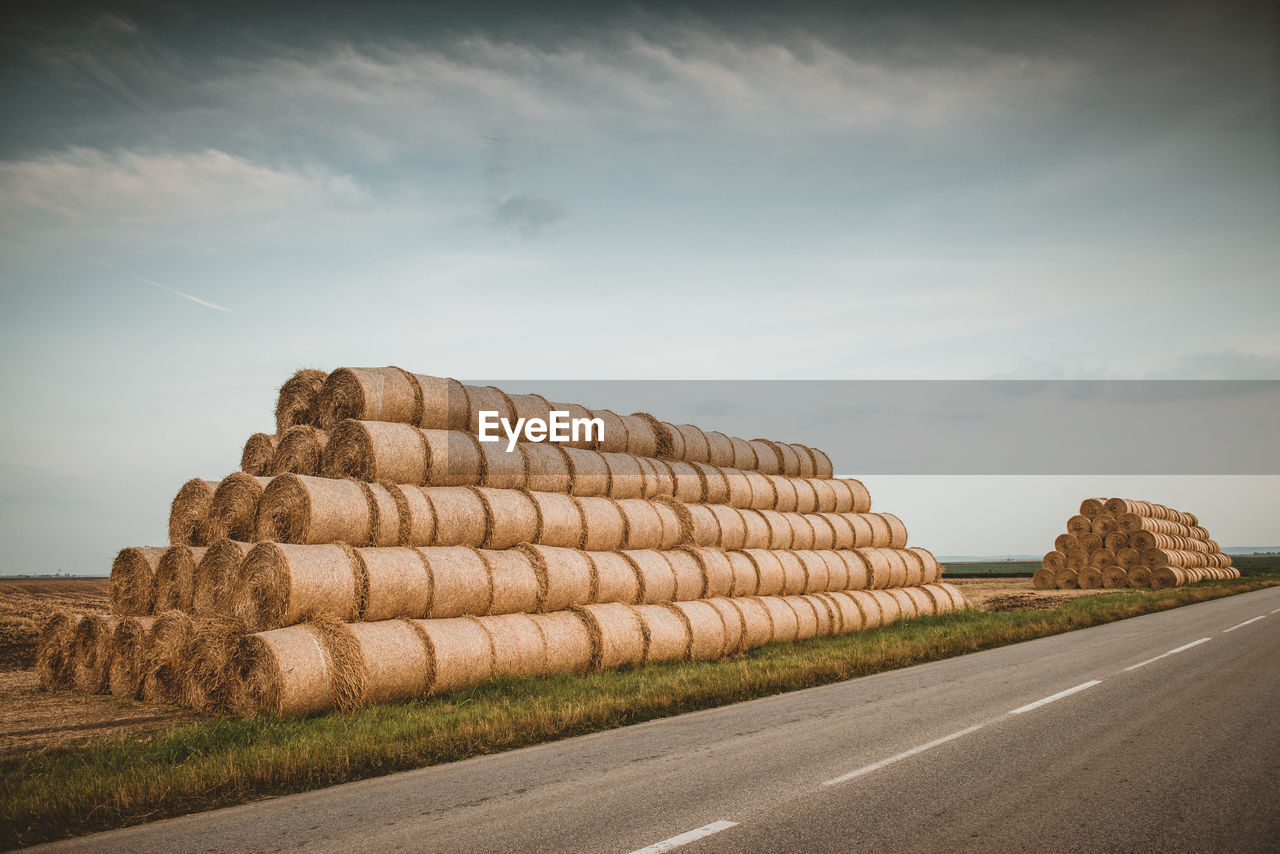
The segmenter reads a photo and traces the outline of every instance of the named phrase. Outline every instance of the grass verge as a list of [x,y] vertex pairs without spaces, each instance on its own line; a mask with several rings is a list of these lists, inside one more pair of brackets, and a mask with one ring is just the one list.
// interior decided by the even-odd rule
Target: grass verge
[[0,847],[8,848],[447,762],[818,685],[1027,640],[1280,584],[1280,573],[1159,591],[1133,591],[1080,598],[1050,610],[989,613],[971,610],[848,635],[765,647],[730,661],[683,663],[573,677],[507,679],[432,699],[303,719],[225,718],[184,725],[150,737],[117,737],[76,749],[52,752],[0,763]]

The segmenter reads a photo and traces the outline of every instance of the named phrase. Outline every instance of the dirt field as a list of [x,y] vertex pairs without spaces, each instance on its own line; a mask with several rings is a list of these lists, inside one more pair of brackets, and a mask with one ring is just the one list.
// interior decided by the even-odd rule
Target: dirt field
[[41,625],[54,612],[61,609],[82,613],[108,612],[108,578],[92,579],[0,579],[0,671],[34,667],[36,643]]
[[943,580],[958,587],[974,606],[985,611],[1005,611],[1021,609],[1031,609],[1036,610],[1049,609],[1076,598],[1123,591],[1098,589],[1084,590],[1037,590],[1033,588],[1030,578],[954,579],[944,576]]

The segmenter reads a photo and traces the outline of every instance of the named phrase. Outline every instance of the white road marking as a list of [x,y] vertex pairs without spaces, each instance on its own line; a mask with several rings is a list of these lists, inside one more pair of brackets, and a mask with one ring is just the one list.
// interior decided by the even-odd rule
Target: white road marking
[[720,820],[669,838],[640,849],[635,850],[630,854],[661,854],[721,831],[737,826],[737,822]]
[[923,752],[974,732],[984,727],[986,723],[980,723],[887,758],[823,782],[823,786],[831,786],[843,783],[909,757]]
[[1091,687],[1095,685],[1100,684],[1101,680],[1093,680],[1062,691],[1048,697],[1043,698],[1034,702],[1010,711],[1008,714],[1021,714],[1027,712]]
[[1222,631],[1225,633],[1229,632],[1244,626],[1258,621],[1265,618],[1266,615],[1261,615],[1231,627]]
[[1211,640],[1211,637],[1205,637],[1171,650],[1167,652],[1125,668],[1125,672],[1134,670],[1164,658],[1181,652]]
[[1270,612],[1271,614],[1275,614],[1279,612],[1280,612],[1280,608],[1277,608]]

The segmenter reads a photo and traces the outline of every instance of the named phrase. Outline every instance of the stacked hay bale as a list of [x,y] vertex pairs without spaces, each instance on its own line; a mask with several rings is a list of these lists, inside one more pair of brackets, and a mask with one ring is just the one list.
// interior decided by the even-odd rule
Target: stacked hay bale
[[[908,546],[906,528],[896,515],[871,512],[870,496],[859,481],[834,477],[827,454],[803,445],[737,438],[636,413],[628,416],[386,368],[297,373],[280,389],[275,435],[257,434],[246,444],[242,470],[218,482],[191,480],[172,502],[169,548],[125,548],[112,565],[112,618],[62,618],[46,632],[47,687],[70,685],[215,709],[300,714],[428,695],[506,675],[540,675],[732,656],[769,643],[856,631],[967,606],[929,550]],[[481,442],[477,434],[480,410],[545,419],[553,408],[604,422],[603,436],[567,444]]]
[[1044,556],[1041,567],[1032,578],[1037,589],[1113,588],[1138,587],[1168,588],[1210,579],[1238,578],[1240,573],[1193,514],[1145,501],[1116,498],[1091,498],[1083,500],[1078,514],[1067,519],[1066,531],[1055,539],[1055,548]]

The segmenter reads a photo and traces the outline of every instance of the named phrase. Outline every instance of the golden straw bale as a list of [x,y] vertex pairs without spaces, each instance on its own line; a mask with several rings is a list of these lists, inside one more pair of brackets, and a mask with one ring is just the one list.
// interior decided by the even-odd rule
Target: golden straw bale
[[698,469],[688,462],[678,461],[668,461],[667,466],[672,475],[673,493],[672,497],[678,502],[689,503],[701,503],[706,491],[705,482]]
[[35,668],[41,690],[51,690],[74,687],[74,664],[72,645],[77,626],[84,619],[83,615],[57,610],[42,624],[38,640]]
[[127,547],[118,553],[111,566],[109,596],[111,613],[121,616],[151,615],[154,607],[156,591],[155,576],[159,562],[166,551],[166,547]]
[[253,546],[249,543],[224,538],[211,545],[196,566],[193,585],[192,612],[200,617],[210,617],[230,613],[230,597],[241,563]]
[[589,553],[573,549],[536,545],[523,545],[518,547],[529,555],[537,575],[538,587],[538,596],[536,609],[540,612],[562,611],[572,605],[589,604],[593,597],[593,566]]
[[601,454],[609,472],[610,496],[616,499],[637,499],[645,497],[645,483],[644,472],[637,457],[627,454],[610,452]]
[[771,509],[781,512],[796,512],[799,501],[795,480],[776,474],[766,476],[774,491],[775,500]]
[[390,488],[382,484],[361,483],[370,513],[370,537],[364,545],[387,547],[398,545],[400,536],[401,522],[398,503]]
[[524,449],[526,445],[517,445],[510,452],[504,442],[479,442],[482,459],[481,468],[481,483],[486,487],[505,489],[519,489],[528,487],[527,460]]
[[527,613],[536,610],[540,592],[539,577],[532,556],[524,550],[511,549],[507,550],[482,550],[478,553],[488,566],[492,589],[489,614]]
[[867,567],[869,589],[884,589],[890,586],[892,575],[892,566],[883,550],[878,548],[860,548],[852,551],[862,557]]
[[803,514],[814,513],[817,509],[817,494],[811,481],[807,479],[793,478],[790,481],[794,489],[796,496],[794,512]]
[[322,626],[316,623],[294,626],[248,635],[241,640],[230,658],[229,675],[231,704],[241,714],[266,714],[296,716],[328,711],[336,707],[355,708],[365,692],[365,675],[358,642],[347,627]]
[[796,595],[806,591],[808,580],[805,564],[798,557],[799,552],[786,550],[771,552],[782,568],[782,589],[779,591],[780,595]]
[[[732,572],[732,587],[729,595],[733,597],[752,596],[757,595],[760,588],[760,574],[755,561],[751,556],[742,551],[729,551],[724,553],[730,564]],[[778,564],[776,572],[780,582],[781,568]]]
[[253,472],[242,466],[247,473],[263,475],[267,474],[274,475],[292,473],[316,476],[322,474],[324,453],[329,437],[328,433],[310,425],[298,425],[288,429],[279,439],[274,452],[263,471]]
[[816,538],[815,529],[808,516],[801,513],[787,513],[783,515],[786,521],[792,529],[791,549],[797,549],[813,548]]
[[640,499],[618,499],[615,504],[624,518],[626,526],[625,549],[646,548],[671,549],[680,541],[681,535],[679,518],[674,510],[667,504]]
[[397,367],[375,368],[341,368],[331,373],[323,383],[314,405],[319,425],[329,430],[345,419],[401,423],[415,425],[419,423],[423,408],[422,389],[412,374]]
[[639,457],[638,462],[642,471],[643,483],[643,497],[650,499],[671,499],[675,497],[675,479],[671,469],[667,462],[662,460]]
[[442,546],[464,546],[481,547],[489,534],[487,511],[483,493],[476,487],[429,487],[423,490],[435,513],[435,529],[434,544]]
[[[755,587],[746,595],[756,595],[764,597],[781,595],[786,587],[786,569],[781,560],[781,556],[789,553],[782,551],[755,549],[728,552],[731,562],[735,554],[743,554],[749,559],[754,568]],[[744,595],[735,590],[734,595]],[[750,581],[750,576],[743,580]],[[739,584],[735,580],[735,587]]]
[[675,551],[684,551],[694,559],[702,577],[703,596],[707,598],[720,597],[732,595],[734,585],[733,568],[729,558],[723,550],[690,546],[681,546]]
[[537,536],[539,523],[538,508],[530,494],[523,490],[476,487],[474,490],[482,505],[485,534],[482,541],[483,548],[496,549],[506,549],[521,543],[533,542]]
[[428,689],[431,694],[440,694],[463,686],[483,683],[493,679],[495,656],[491,635],[476,617],[458,617],[444,619],[410,620],[426,641],[430,659]]
[[383,547],[379,548],[356,548],[354,552],[366,585],[365,604],[360,618],[368,622],[391,620],[397,618],[423,618],[427,616],[433,593],[431,572],[420,552],[407,547]]
[[581,506],[574,497],[564,494],[530,491],[529,496],[533,502],[538,519],[536,541],[543,545],[577,549],[583,541],[585,522]]
[[700,563],[691,553],[681,549],[660,552],[672,569],[676,582],[673,600],[689,600],[705,598],[708,594],[706,590],[705,577]]
[[586,554],[592,565],[592,603],[615,603],[638,604],[644,601],[644,592],[635,565],[620,552],[595,552]]
[[356,705],[365,706],[376,704],[400,702],[425,695],[429,689],[430,667],[430,654],[426,639],[409,620],[388,619],[379,621],[349,624],[346,628],[358,647],[359,660],[364,664],[363,690]]
[[580,616],[569,611],[559,611],[551,613],[532,616],[544,636],[546,651],[545,672],[549,674],[558,673],[585,673],[590,667],[593,653],[591,637],[584,622]]
[[179,666],[177,702],[203,712],[221,712],[234,707],[241,686],[234,665],[236,652],[246,633],[242,621],[232,616],[220,616],[197,623]]
[[867,591],[880,607],[880,626],[888,625],[902,618],[902,606],[899,600],[890,595],[890,591],[882,590]]
[[729,467],[733,465],[735,453],[731,439],[726,435],[718,431],[709,431],[705,433],[709,453],[707,462],[714,466],[721,467]]
[[582,497],[604,497],[610,495],[610,472],[603,455],[596,451],[564,447],[564,452],[568,461],[571,478],[570,494]]
[[570,610],[582,619],[592,642],[591,669],[595,671],[642,663],[645,659],[646,647],[645,625],[638,614],[634,606],[616,603],[602,603],[575,607]]
[[532,676],[545,674],[547,654],[546,642],[537,622],[526,613],[508,613],[479,618],[478,620],[489,634],[494,650],[494,675]]
[[689,531],[688,542],[694,545],[706,547],[723,547],[724,538],[721,529],[720,518],[711,506],[698,504],[684,505],[684,517]]
[[576,498],[581,513],[583,524],[581,540],[578,545],[580,549],[591,551],[611,551],[620,549],[627,543],[627,519],[614,499],[602,497]]
[[372,540],[375,511],[370,505],[369,494],[362,484],[354,481],[293,475],[282,475],[271,480],[258,502],[256,525],[256,540],[299,544],[315,544],[346,543],[352,545],[366,545]]
[[651,604],[668,602],[676,597],[677,581],[673,568],[661,552],[654,550],[631,550],[620,553],[633,567],[643,603]]
[[744,528],[743,547],[748,548],[770,548],[773,541],[774,536],[768,520],[758,511],[751,509],[738,509],[737,512],[742,519]]
[[773,549],[788,549],[792,547],[795,530],[788,520],[786,514],[772,510],[756,511],[769,527],[769,539],[767,547]]
[[842,634],[862,630],[865,626],[865,619],[855,600],[847,591],[834,591],[826,595],[835,612],[835,632]]
[[783,601],[787,603],[795,613],[797,619],[795,640],[803,640],[817,636],[820,632],[821,623],[818,612],[813,603],[807,597],[799,595],[783,597]]
[[863,628],[868,629],[878,627],[883,624],[883,612],[879,601],[873,596],[871,591],[863,590],[859,591],[847,591],[847,595],[851,598],[859,609],[863,617]]
[[901,591],[913,601],[915,605],[915,612],[916,616],[931,616],[937,613],[934,601],[927,593],[918,587],[913,586],[903,587]]
[[792,553],[802,567],[801,589],[793,592],[800,594],[823,591],[831,589],[830,571],[826,562],[819,551],[813,550],[799,550]]
[[230,538],[246,541],[254,538],[256,518],[260,501],[272,478],[256,477],[238,472],[230,475],[219,482],[210,503],[203,543],[209,545],[223,538]]
[[769,613],[772,630],[770,642],[787,642],[796,640],[800,629],[799,618],[794,608],[787,599],[777,596],[762,596],[757,599],[766,609]]
[[180,700],[182,689],[182,679],[185,657],[195,633],[195,623],[189,614],[174,609],[160,615],[151,627],[149,643],[149,654],[144,660],[140,694],[141,698],[151,702],[172,703]]
[[493,598],[493,588],[488,564],[474,548],[455,546],[442,547],[423,547],[414,549],[421,555],[429,570],[431,587],[431,598],[427,618],[449,618],[464,615],[480,615],[489,613]]
[[717,660],[726,656],[729,638],[723,613],[707,601],[680,601],[666,606],[681,619],[690,638],[684,657],[691,660]]
[[434,544],[436,534],[436,517],[434,508],[423,487],[415,485],[386,485],[386,487],[396,507],[396,515],[398,520],[397,545],[418,546]]
[[572,483],[572,477],[569,460],[562,447],[554,443],[536,443],[522,446],[525,457],[525,468],[527,488],[536,491],[568,493]]
[[420,428],[462,431],[467,429],[470,413],[470,404],[465,385],[452,378],[442,378],[420,374],[411,374],[411,378],[418,388],[417,396],[421,403],[421,409],[416,424]]
[[[418,484],[434,483],[432,467],[435,461],[430,454],[424,431],[406,423],[390,423],[375,421],[345,420],[332,427],[323,454],[322,471],[325,476],[333,478],[347,478],[367,482],[409,483]],[[467,483],[478,483],[480,472],[476,473]]]
[[797,443],[791,443],[790,447],[794,449],[798,461],[796,473],[798,476],[811,479],[815,479],[816,469],[816,460],[812,450],[808,446]]
[[171,545],[207,545],[209,534],[209,516],[214,494],[219,482],[200,479],[193,479],[186,482],[180,489],[172,501],[168,526],[169,541]]
[[290,427],[300,424],[313,424],[319,419],[315,404],[327,377],[324,371],[312,369],[303,369],[296,372],[280,387],[275,411],[276,435],[282,434]]
[[253,632],[293,625],[322,615],[345,621],[360,619],[368,589],[362,566],[351,549],[343,545],[293,545],[265,542],[254,547],[241,564],[231,595],[231,612],[244,623],[246,630]]
[[679,661],[687,659],[690,643],[690,631],[687,623],[681,613],[663,605],[638,605],[633,608],[643,627],[645,639],[645,652],[643,663],[648,664]]
[[107,681],[109,692],[114,696],[127,699],[135,699],[139,696],[150,650],[150,634],[157,617],[123,617],[117,625],[112,640],[113,648]]
[[155,600],[153,608],[154,613],[175,609],[190,612],[193,606],[195,569],[197,565],[207,552],[207,548],[175,545],[166,549],[157,564],[155,575]]
[[729,499],[729,483],[724,472],[719,468],[706,463],[696,462],[691,464],[698,476],[701,491],[700,496],[697,500],[705,504],[726,504]]
[[810,514],[806,518],[813,530],[813,539],[808,548],[815,549],[827,549],[835,547],[836,533],[832,524],[821,514]]

